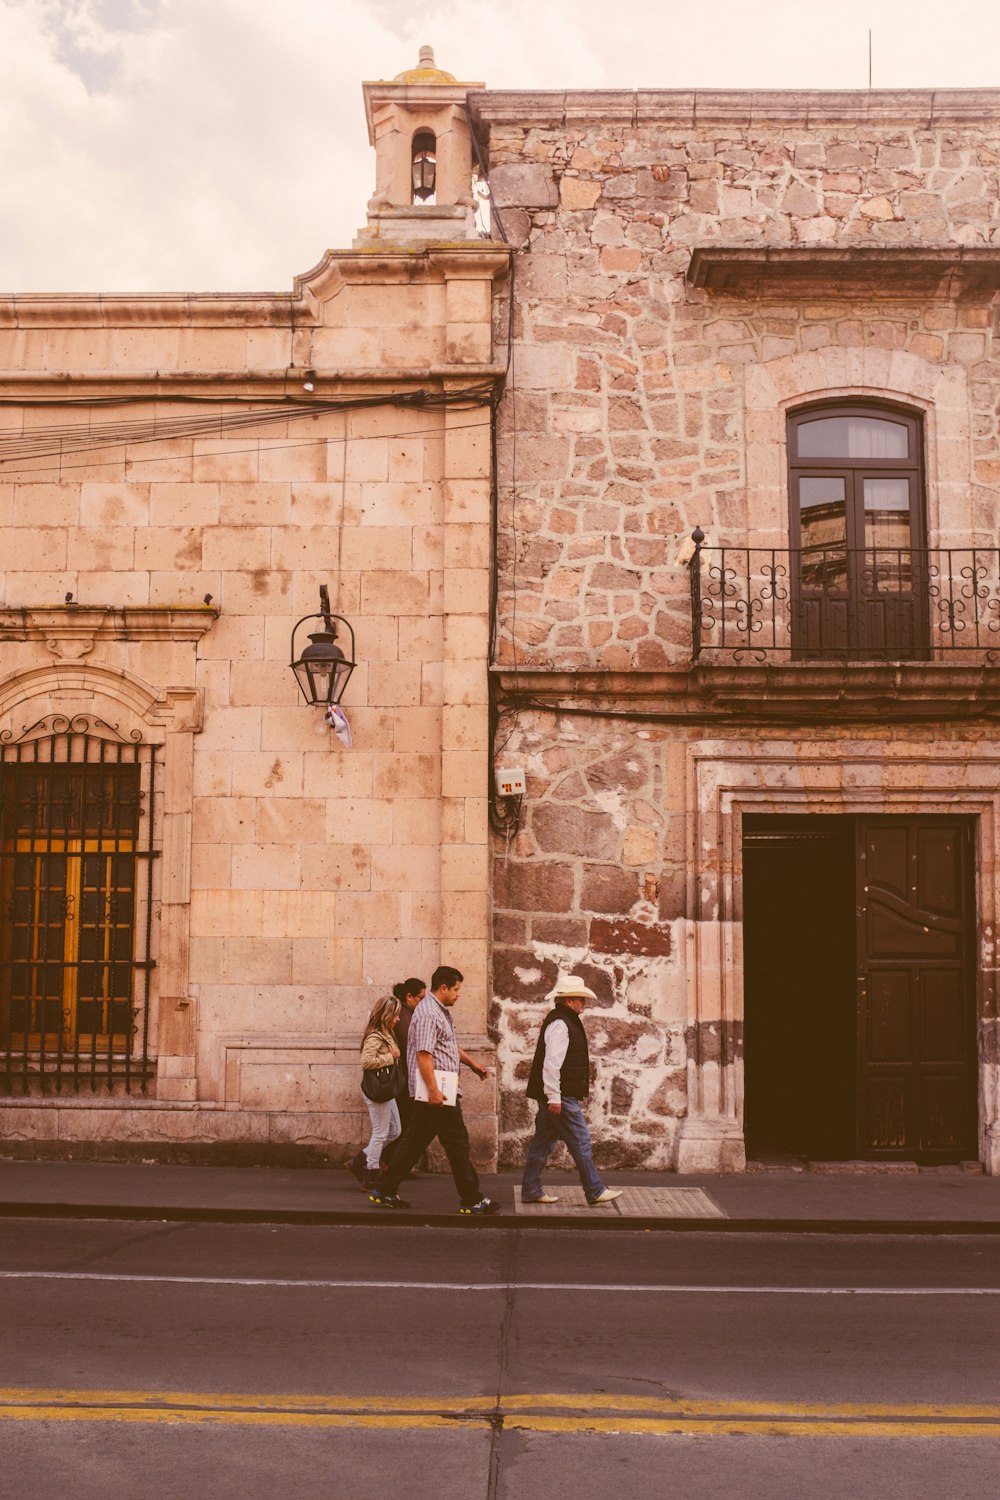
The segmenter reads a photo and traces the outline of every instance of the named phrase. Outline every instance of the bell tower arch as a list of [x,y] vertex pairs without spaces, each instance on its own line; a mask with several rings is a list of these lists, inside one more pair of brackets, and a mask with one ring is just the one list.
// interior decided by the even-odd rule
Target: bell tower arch
[[363,90],[370,141],[376,152],[376,187],[368,206],[368,223],[355,240],[355,248],[369,248],[383,242],[389,245],[478,239],[472,183],[472,143],[466,105],[468,91],[485,87],[482,82],[461,82],[436,66],[432,47],[422,46],[417,67],[400,73],[391,81],[364,82]]

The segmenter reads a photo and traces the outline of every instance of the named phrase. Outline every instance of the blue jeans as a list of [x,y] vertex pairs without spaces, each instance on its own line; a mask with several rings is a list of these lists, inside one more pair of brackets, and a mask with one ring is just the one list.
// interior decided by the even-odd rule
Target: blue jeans
[[400,1123],[396,1100],[392,1099],[381,1103],[376,1103],[366,1098],[372,1129],[371,1136],[365,1151],[366,1164],[370,1172],[379,1172],[382,1149],[388,1142],[397,1138],[400,1134]]
[[562,1139],[568,1147],[579,1174],[587,1200],[592,1203],[606,1188],[594,1165],[589,1131],[579,1100],[563,1097],[561,1113],[552,1115],[544,1101],[538,1103],[535,1132],[528,1149],[522,1180],[522,1201],[530,1201],[543,1195],[542,1174],[556,1140]]

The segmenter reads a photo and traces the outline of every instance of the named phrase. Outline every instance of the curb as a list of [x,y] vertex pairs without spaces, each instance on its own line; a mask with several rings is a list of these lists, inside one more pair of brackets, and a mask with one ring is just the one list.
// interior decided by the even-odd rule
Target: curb
[[10,1202],[0,1204],[0,1219],[46,1219],[225,1224],[285,1224],[295,1226],[355,1226],[389,1222],[410,1227],[429,1227],[539,1231],[556,1229],[592,1232],[656,1232],[696,1234],[794,1234],[880,1236],[1000,1236],[1000,1220],[785,1219],[771,1218],[691,1218],[550,1216],[535,1218],[507,1213],[481,1218],[460,1215],[457,1210],[447,1213],[411,1210],[391,1211],[311,1210],[138,1205]]

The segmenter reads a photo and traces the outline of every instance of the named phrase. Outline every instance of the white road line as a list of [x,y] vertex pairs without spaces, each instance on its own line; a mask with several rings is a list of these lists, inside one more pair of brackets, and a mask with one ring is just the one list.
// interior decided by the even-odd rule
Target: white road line
[[2,1270],[0,1280],[157,1284],[226,1287],[262,1287],[340,1290],[472,1292],[499,1293],[512,1289],[519,1291],[644,1294],[663,1295],[752,1295],[769,1296],[1000,1297],[1000,1287],[976,1287],[790,1286],[686,1284],[527,1282],[482,1282],[397,1280],[230,1277],[132,1274],[71,1271]]

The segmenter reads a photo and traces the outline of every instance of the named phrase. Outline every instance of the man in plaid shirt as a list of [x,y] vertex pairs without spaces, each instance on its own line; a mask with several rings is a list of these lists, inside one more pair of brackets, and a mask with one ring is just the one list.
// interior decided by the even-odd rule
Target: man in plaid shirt
[[414,1100],[410,1120],[389,1165],[370,1194],[370,1201],[382,1208],[404,1208],[410,1205],[398,1196],[398,1187],[429,1145],[437,1137],[445,1151],[460,1200],[460,1214],[488,1215],[498,1212],[501,1204],[481,1195],[479,1177],[471,1161],[469,1139],[458,1096],[452,1105],[447,1104],[435,1070],[457,1074],[463,1062],[483,1080],[488,1072],[459,1046],[451,1013],[461,990],[463,975],[453,966],[441,965],[433,973],[430,992],[417,1004],[411,1019],[407,1050],[410,1093]]

